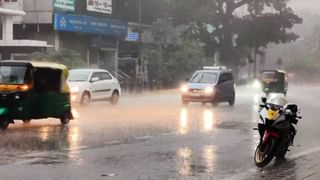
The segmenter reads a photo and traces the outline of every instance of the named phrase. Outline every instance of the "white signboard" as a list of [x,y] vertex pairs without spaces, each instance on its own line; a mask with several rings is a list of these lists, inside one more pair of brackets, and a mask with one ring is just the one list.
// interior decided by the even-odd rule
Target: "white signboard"
[[87,11],[97,12],[102,13],[108,14],[112,14],[112,0],[87,0]]

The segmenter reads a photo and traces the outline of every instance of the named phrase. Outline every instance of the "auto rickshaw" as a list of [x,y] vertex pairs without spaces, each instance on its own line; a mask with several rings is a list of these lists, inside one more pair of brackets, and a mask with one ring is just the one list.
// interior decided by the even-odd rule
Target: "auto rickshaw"
[[0,61],[0,129],[7,129],[10,123],[14,123],[14,120],[21,120],[26,123],[30,122],[33,119],[56,118],[60,119],[61,124],[68,124],[73,117],[71,109],[70,96],[69,88],[67,83],[68,71],[67,67],[61,64],[44,62],[22,61]]
[[281,70],[264,70],[266,71],[262,71],[261,83],[262,83],[263,92],[267,95],[271,93],[281,93],[285,95],[287,94],[288,86],[288,80],[286,72]]

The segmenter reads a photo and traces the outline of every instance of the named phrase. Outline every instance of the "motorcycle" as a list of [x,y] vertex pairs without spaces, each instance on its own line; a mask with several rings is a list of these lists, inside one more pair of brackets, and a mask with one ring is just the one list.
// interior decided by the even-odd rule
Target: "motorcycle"
[[261,120],[258,126],[259,127],[254,130],[258,130],[260,135],[260,141],[255,151],[254,159],[256,166],[261,167],[266,166],[275,156],[278,160],[284,158],[288,150],[289,146],[293,145],[293,141],[297,131],[296,130],[295,126],[302,117],[297,115],[299,114],[298,107],[296,104],[288,104],[284,97],[280,96],[277,96],[267,101],[267,98],[263,97],[259,112],[260,118]]

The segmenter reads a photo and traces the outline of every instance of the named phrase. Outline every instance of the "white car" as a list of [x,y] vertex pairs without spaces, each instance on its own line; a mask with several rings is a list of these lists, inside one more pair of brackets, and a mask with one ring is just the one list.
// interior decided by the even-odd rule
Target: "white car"
[[71,98],[72,102],[76,102],[82,104],[86,104],[93,100],[106,99],[110,101],[115,106],[118,102],[119,98],[121,94],[121,90],[120,85],[117,79],[113,77],[111,73],[106,70],[100,69],[76,69],[74,70],[70,70],[70,73],[68,79],[69,84],[71,93]]

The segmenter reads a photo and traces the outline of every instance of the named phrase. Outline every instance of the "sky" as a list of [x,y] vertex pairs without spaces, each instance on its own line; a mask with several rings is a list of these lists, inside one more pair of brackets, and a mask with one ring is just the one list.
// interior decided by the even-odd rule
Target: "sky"
[[299,11],[306,11],[318,14],[320,14],[320,0],[291,0],[290,5],[294,10]]

